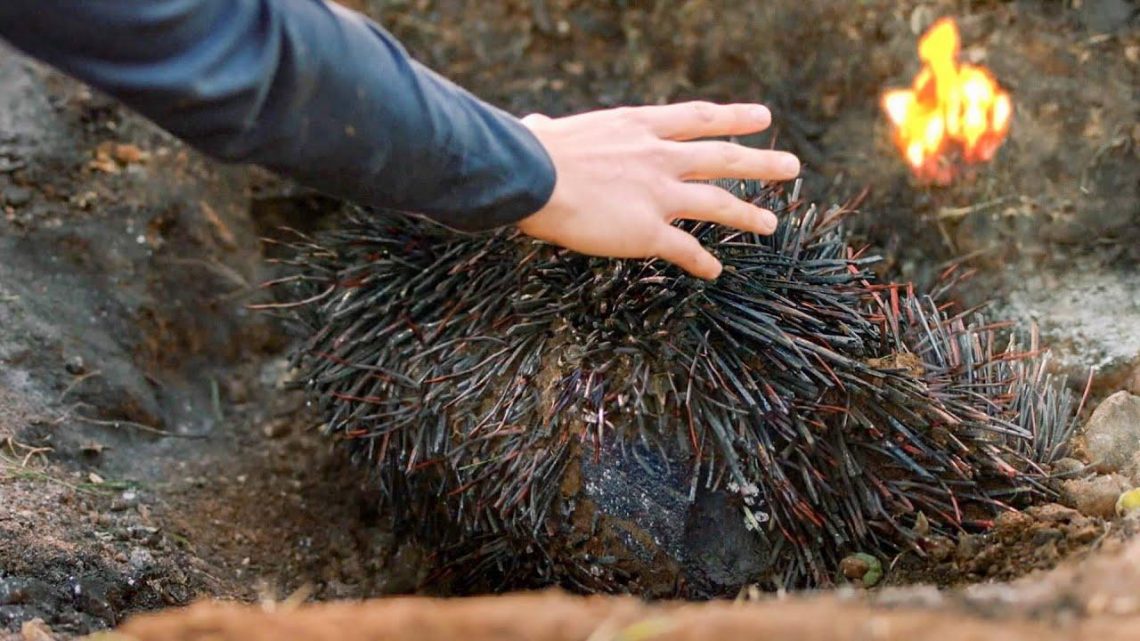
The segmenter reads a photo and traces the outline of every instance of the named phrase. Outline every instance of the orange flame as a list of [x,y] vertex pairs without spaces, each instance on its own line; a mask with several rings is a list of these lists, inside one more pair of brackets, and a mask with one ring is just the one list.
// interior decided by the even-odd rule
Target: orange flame
[[1012,104],[1008,93],[1001,89],[991,73],[985,68],[958,62],[960,39],[956,24],[951,18],[943,18],[934,24],[919,41],[919,56],[923,66],[910,89],[886,91],[880,102],[893,128],[894,142],[919,180],[941,184],[948,184],[954,175],[945,155],[953,148],[959,150],[962,160],[967,163],[985,162],[991,159],[1008,134],[1012,113]]

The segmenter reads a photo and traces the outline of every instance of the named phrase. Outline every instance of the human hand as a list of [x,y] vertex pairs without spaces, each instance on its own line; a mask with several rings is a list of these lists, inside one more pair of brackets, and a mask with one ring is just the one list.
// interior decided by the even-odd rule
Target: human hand
[[767,107],[747,104],[727,105],[695,102],[663,106],[631,107],[591,112],[557,119],[535,114],[522,119],[550,154],[558,176],[550,201],[540,210],[517,224],[522,233],[584,254],[620,258],[660,257],[699,277],[709,279],[718,277],[723,266],[693,236],[670,224],[679,219],[708,221],[766,235],[772,233],[778,223],[773,213],[741,200],[715,185],[689,182],[725,178],[779,180],[795,178],[801,169],[798,159],[791,153],[754,149],[723,141],[696,141],[700,138],[756,133],[769,127],[771,115]]

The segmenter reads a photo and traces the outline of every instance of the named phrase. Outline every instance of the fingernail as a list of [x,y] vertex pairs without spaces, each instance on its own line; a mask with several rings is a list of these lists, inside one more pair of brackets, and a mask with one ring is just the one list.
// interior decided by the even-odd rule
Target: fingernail
[[799,175],[801,166],[799,159],[794,155],[785,153],[780,161],[780,166],[784,173],[793,177]]
[[761,105],[757,105],[749,108],[749,115],[754,121],[767,122],[771,120],[771,114],[769,109]]
[[711,257],[706,259],[707,264],[702,266],[702,270],[704,274],[705,279],[710,280],[714,280],[721,274],[723,267],[719,260]]
[[761,210],[760,215],[759,226],[761,229],[760,233],[765,234],[770,234],[775,231],[775,230],[778,225],[778,220],[775,214],[767,210]]

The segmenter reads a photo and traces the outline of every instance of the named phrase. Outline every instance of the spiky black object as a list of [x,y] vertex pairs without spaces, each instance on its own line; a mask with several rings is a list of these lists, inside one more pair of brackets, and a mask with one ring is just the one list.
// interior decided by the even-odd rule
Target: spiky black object
[[782,221],[774,236],[762,237],[705,224],[687,226],[727,267],[716,282],[701,282],[660,261],[593,259],[553,248],[510,232],[464,236],[416,219],[355,212],[340,230],[294,244],[301,273],[287,280],[306,336],[295,364],[325,427],[370,464],[384,493],[386,508],[411,536],[438,551],[439,574],[460,590],[556,583],[583,590],[698,596],[731,592],[748,583],[787,586],[828,583],[845,552],[922,549],[927,528],[914,528],[917,519],[943,535],[986,525],[996,512],[1043,491],[1041,465],[1060,455],[1072,424],[1072,398],[1047,375],[1038,352],[999,342],[999,327],[973,314],[950,315],[936,296],[917,296],[903,285],[877,284],[869,267],[875,260],[849,248],[839,224],[848,209],[819,210],[774,187],[739,184],[733,191],[778,213]]

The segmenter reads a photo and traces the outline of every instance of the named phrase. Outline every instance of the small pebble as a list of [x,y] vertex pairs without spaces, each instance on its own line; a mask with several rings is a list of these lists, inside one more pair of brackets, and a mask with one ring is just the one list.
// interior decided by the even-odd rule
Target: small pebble
[[1006,541],[1014,541],[1020,538],[1022,532],[1033,524],[1033,518],[1021,511],[1010,510],[1001,513],[996,517],[993,530],[994,535],[1001,540]]
[[1072,478],[1078,476],[1084,472],[1086,467],[1084,463],[1076,459],[1070,458],[1061,458],[1054,462],[1052,466],[1052,474],[1059,477]]
[[91,457],[96,457],[102,454],[106,447],[104,444],[96,442],[88,442],[80,446],[80,451],[83,455]]
[[1076,509],[1084,515],[1100,518],[1112,518],[1116,511],[1117,500],[1121,493],[1131,489],[1130,481],[1119,475],[1100,475],[1087,479],[1072,479],[1064,481],[1061,486],[1062,501],[1067,505]]
[[282,418],[272,420],[266,423],[262,427],[262,432],[267,438],[274,439],[280,438],[288,435],[291,430],[292,422],[288,419]]
[[133,525],[128,528],[128,533],[131,539],[139,541],[145,545],[153,547],[161,541],[162,536],[159,528],[137,525]]
[[966,534],[959,537],[955,556],[960,561],[968,561],[972,560],[981,552],[983,545],[983,541],[981,537],[977,535]]
[[137,491],[133,489],[128,489],[123,492],[112,500],[110,507],[111,511],[122,511],[136,507],[139,503],[139,499]]
[[16,186],[10,186],[5,188],[2,192],[4,203],[9,206],[18,208],[28,204],[32,199],[32,191],[28,188]]
[[116,144],[112,149],[111,154],[114,159],[120,163],[125,164],[136,164],[142,162],[147,159],[147,154],[134,144]]
[[945,561],[955,554],[956,544],[950,538],[943,536],[936,535],[927,537],[924,542],[927,552],[934,561],[941,562]]
[[55,641],[56,637],[49,626],[41,619],[36,618],[22,624],[20,632],[25,641]]
[[80,375],[85,373],[86,371],[84,360],[81,356],[76,355],[67,359],[65,366],[67,372],[73,375]]
[[237,404],[246,403],[249,399],[249,387],[246,381],[236,377],[224,381],[224,388],[227,399],[231,402]]
[[1068,523],[1077,521],[1083,518],[1077,510],[1055,503],[1033,506],[1026,509],[1026,512],[1041,522],[1050,523]]
[[129,565],[132,571],[138,573],[142,573],[146,571],[154,565],[155,561],[153,554],[147,549],[140,547],[136,547],[131,550],[129,558]]
[[1087,451],[1092,460],[1092,465],[1100,472],[1114,472],[1119,471],[1131,463],[1133,456],[1140,448],[1140,396],[1136,396],[1125,391],[1120,391],[1110,396],[1099,405],[1090,418],[1084,430],[1084,436]]
[[929,29],[937,17],[934,10],[930,7],[925,5],[920,5],[912,11],[909,21],[909,25],[913,34],[917,36]]

